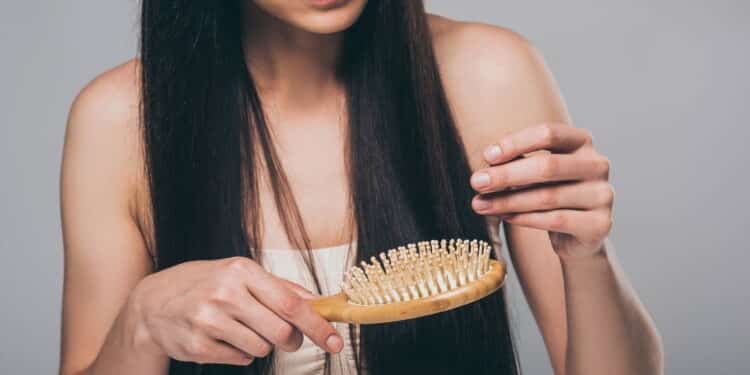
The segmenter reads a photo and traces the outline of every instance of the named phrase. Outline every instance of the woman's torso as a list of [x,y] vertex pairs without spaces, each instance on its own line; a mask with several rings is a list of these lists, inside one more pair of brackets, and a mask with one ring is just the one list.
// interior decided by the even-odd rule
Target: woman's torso
[[[355,223],[352,219],[348,172],[346,168],[347,119],[340,98],[331,96],[323,99],[317,107],[323,110],[304,111],[293,108],[274,109],[265,114],[269,117],[277,154],[309,239],[311,248],[323,248],[349,242],[356,237]],[[452,57],[457,47],[452,30],[457,23],[438,16],[430,16],[429,21],[443,85],[453,112],[457,129],[467,150],[467,156],[472,169],[483,166],[481,150],[474,145],[484,145],[486,136],[480,131],[481,127],[470,127],[482,113],[471,110],[476,104],[477,99],[469,86],[472,82],[464,82],[466,67],[455,66]],[[262,223],[262,248],[285,249],[298,247],[288,237],[276,208],[273,191],[279,187],[271,186],[265,173],[260,173],[259,178],[260,212],[247,212],[247,216]],[[150,209],[151,205],[146,177],[142,174],[143,168],[137,167],[138,174],[133,209],[151,256],[156,256],[153,244]],[[144,162],[139,159],[138,166]]]
[[[307,234],[320,281],[321,291],[323,295],[337,293],[343,272],[352,261],[346,257],[355,255],[347,249],[356,236],[352,219],[348,172],[346,168],[346,119],[337,111],[317,113],[313,116],[300,113],[284,113],[283,126],[274,126],[274,113],[269,113],[273,132],[275,147]],[[273,274],[297,283],[311,290],[315,290],[310,273],[299,252],[285,231],[274,200],[274,188],[262,172],[259,179],[260,212],[247,212],[249,217],[262,223],[262,238],[260,263]],[[323,351],[305,339],[300,349],[294,353],[276,352],[277,374],[321,374],[326,357]],[[147,247],[152,256],[157,256],[153,246],[153,232],[151,226],[150,204],[147,180],[142,174],[135,195],[134,205],[137,221]],[[345,339],[345,349],[341,354],[332,356],[330,366],[333,375],[355,374],[348,325],[335,324]],[[462,121],[463,111],[457,111],[456,124],[465,144],[475,144],[482,134],[474,134],[461,125],[469,121]],[[456,80],[450,76],[442,75],[449,101],[461,108],[462,97],[460,93],[452,94]],[[481,164],[481,150],[467,150],[470,163],[474,166]],[[431,19],[434,32],[440,32],[444,22]],[[436,41],[436,53],[439,61],[445,52],[441,52],[440,42]],[[337,108],[337,99],[332,99],[327,108]]]

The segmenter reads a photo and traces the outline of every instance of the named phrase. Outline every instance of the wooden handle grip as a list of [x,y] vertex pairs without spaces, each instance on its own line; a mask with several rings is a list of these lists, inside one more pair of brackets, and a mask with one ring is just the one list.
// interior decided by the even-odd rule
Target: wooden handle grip
[[329,321],[362,324],[372,324],[392,322],[422,317],[453,309],[476,301],[496,291],[501,288],[506,277],[506,266],[504,262],[490,259],[490,270],[478,280],[444,293],[412,301],[364,306],[349,303],[345,294],[341,293],[316,299],[309,302],[316,311]]

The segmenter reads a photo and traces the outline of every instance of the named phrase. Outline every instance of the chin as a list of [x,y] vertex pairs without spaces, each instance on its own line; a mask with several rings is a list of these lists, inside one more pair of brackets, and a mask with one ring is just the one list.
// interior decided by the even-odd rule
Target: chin
[[344,31],[354,24],[361,14],[368,0],[254,0],[255,5],[267,13],[297,28],[311,33],[322,34],[331,34]]

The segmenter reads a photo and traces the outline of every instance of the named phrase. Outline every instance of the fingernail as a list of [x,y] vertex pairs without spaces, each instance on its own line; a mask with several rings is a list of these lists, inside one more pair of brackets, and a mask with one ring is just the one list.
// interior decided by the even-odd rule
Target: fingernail
[[343,346],[343,342],[341,338],[336,334],[333,334],[328,337],[326,341],[326,345],[330,351],[336,353],[340,352]]
[[489,147],[484,151],[484,156],[487,162],[491,163],[494,162],[499,159],[500,156],[502,152],[501,148],[497,145],[493,145]]
[[475,210],[482,211],[490,208],[492,204],[488,201],[480,197],[473,200],[473,206]]
[[481,172],[482,173],[477,173],[472,176],[471,181],[472,186],[473,186],[477,189],[481,189],[489,185],[490,183],[490,177],[487,173]]

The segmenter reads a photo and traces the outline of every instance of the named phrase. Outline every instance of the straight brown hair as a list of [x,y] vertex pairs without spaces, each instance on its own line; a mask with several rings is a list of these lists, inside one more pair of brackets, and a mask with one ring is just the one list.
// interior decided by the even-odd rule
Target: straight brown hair
[[[267,166],[280,216],[292,244],[308,251],[311,246],[273,143],[260,98],[243,54],[241,1],[142,0],[140,57],[142,66],[142,125],[150,188],[154,236],[159,270],[192,260],[247,256],[255,259],[262,243],[259,224],[251,214],[259,211],[257,161]],[[474,238],[490,241],[485,219],[471,210],[470,170],[465,151],[452,117],[440,79],[422,1],[370,0],[354,25],[346,31],[338,74],[346,88],[348,119],[347,163],[358,260],[367,259],[383,250],[409,242],[452,237]],[[480,301],[446,313],[398,323],[361,326],[357,365],[371,374],[515,374],[519,372],[502,291]],[[259,374],[273,372],[270,358],[256,360],[248,367],[171,362],[169,374]]]

